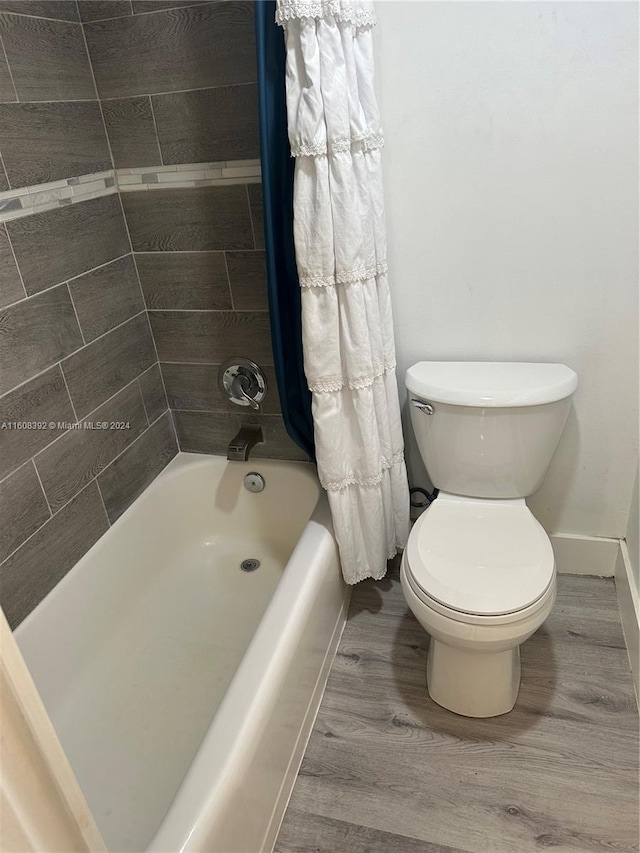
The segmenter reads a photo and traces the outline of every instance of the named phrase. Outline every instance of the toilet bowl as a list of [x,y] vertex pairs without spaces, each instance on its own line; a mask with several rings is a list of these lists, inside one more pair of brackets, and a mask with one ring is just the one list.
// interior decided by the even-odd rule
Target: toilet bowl
[[519,646],[541,626],[554,605],[556,588],[554,555],[548,537],[522,500],[482,501],[442,493],[417,522],[408,543],[401,566],[401,584],[407,603],[419,622],[431,636],[427,665],[428,690],[431,698],[444,707],[464,716],[483,717],[505,714],[512,709],[517,696],[520,679]]
[[412,423],[426,467],[440,494],[413,526],[401,564],[401,586],[410,609],[431,637],[427,661],[427,688],[432,699],[446,709],[469,717],[491,717],[509,712],[516,702],[520,681],[520,646],[539,628],[552,610],[556,593],[555,562],[550,540],[523,500],[540,485],[565,424],[578,377],[565,365],[423,362],[409,369],[406,382],[410,395]]

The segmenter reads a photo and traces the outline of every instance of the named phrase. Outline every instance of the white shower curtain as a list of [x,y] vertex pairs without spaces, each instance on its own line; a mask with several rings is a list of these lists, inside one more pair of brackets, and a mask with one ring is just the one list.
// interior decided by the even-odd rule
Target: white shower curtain
[[395,371],[395,353],[387,270],[380,150],[383,142],[374,89],[372,30],[374,22],[373,3],[362,0],[278,0],[276,19],[285,29],[287,54],[287,101],[289,140],[296,161],[294,187],[294,237],[302,297],[302,325],[305,373],[311,390],[318,473],[328,494],[346,582],[353,584],[368,577],[383,578],[387,559],[406,543],[409,526],[409,500]]

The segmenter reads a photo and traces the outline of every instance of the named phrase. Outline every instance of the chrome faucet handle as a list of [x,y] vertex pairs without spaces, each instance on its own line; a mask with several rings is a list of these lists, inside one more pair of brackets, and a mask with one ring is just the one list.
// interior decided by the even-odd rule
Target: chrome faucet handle
[[245,374],[239,373],[231,380],[231,390],[234,397],[243,400],[255,410],[260,411],[260,404],[245,390],[251,383]]
[[258,412],[261,404],[266,395],[267,389],[266,378],[261,368],[251,360],[239,357],[233,357],[220,366],[218,373],[218,380],[220,388],[230,401],[239,406],[249,406]]

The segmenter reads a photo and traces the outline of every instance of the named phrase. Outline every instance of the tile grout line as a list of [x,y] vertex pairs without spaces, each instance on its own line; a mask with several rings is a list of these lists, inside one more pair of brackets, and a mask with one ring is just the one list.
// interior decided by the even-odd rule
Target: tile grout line
[[[177,407],[172,410],[178,412],[205,414],[216,414],[214,415],[227,414],[233,416],[242,416],[243,414],[249,416],[250,413],[245,410],[249,407],[242,407],[238,406],[238,411],[227,409],[190,409],[182,407]],[[257,412],[251,411],[251,416],[255,416],[269,418],[281,418],[282,414],[278,412],[270,412],[266,413],[262,411]]]
[[72,411],[75,419],[75,424],[79,423],[79,420],[76,408],[72,397],[70,391],[64,369],[61,361],[59,364],[60,370],[63,380],[69,399]]
[[[223,84],[186,89],[147,93],[132,95],[122,95],[99,98],[44,99],[40,100],[35,99],[27,101],[0,101],[0,104],[12,104],[19,103],[23,104],[27,103],[31,104],[54,103],[78,103],[98,101],[125,100],[132,100],[137,98],[152,97],[158,97],[176,94],[186,94],[193,92],[250,86],[257,86],[257,80],[244,82],[227,84]],[[77,23],[75,22],[64,22],[67,23]],[[231,0],[226,0],[226,2],[231,2]],[[148,14],[146,13],[136,13],[139,14]],[[121,16],[124,18],[130,16]],[[94,22],[85,22],[89,24]]]
[[[76,281],[84,276],[94,272],[120,260],[129,256],[129,251],[127,253],[70,278],[61,280],[55,284],[29,295],[24,286],[26,297],[4,306],[2,310],[18,305],[28,300],[33,299],[58,287]],[[7,228],[7,233],[9,237],[9,241],[11,244],[11,239]],[[14,258],[18,266],[18,262],[14,252]]]
[[[138,17],[144,15],[151,15],[168,11],[173,11],[209,5],[206,3],[199,3],[195,2],[189,5],[169,6],[162,8],[139,12],[134,12],[131,0],[128,0],[131,10],[129,13],[102,18],[98,18],[81,22],[86,24],[101,23],[107,21],[117,20],[129,17]],[[24,17],[27,16],[23,13],[11,13],[14,14],[19,14]],[[39,16],[28,16],[31,17],[41,17]],[[47,19],[50,20],[58,20],[56,19]]]
[[253,250],[256,251],[256,234],[253,220],[253,216],[251,208],[251,200],[249,195],[248,184],[245,184],[245,192],[247,200],[250,221],[253,240]]
[[36,373],[27,379],[0,395],[0,403],[7,396],[48,372],[50,370],[57,366],[62,367],[62,363],[99,340],[145,313],[146,309],[143,310],[121,322],[116,326],[94,339],[88,345],[79,347]]
[[[231,280],[229,272],[228,263],[226,255],[226,251],[223,252],[224,257],[224,261],[227,278],[227,282],[230,296],[231,304],[231,310],[235,312],[235,303],[233,293],[233,289],[231,284]],[[254,239],[254,245],[255,243],[255,237]]]
[[[167,360],[162,360],[160,364],[174,365],[198,367],[206,366],[219,367],[223,362],[219,361],[205,362],[185,361],[179,362]],[[265,367],[274,369],[274,365],[263,361],[264,368]]]
[[168,250],[164,251],[142,250],[134,250],[134,254],[139,255],[168,255],[191,254],[216,254],[227,253],[231,254],[238,253],[255,253],[264,252],[264,250],[258,249],[230,249],[216,250],[198,249],[196,250]]
[[[121,100],[144,97],[145,95],[152,96],[160,96],[210,90],[236,87],[241,86],[257,86],[257,80],[252,80],[238,83],[228,84],[223,84],[211,86],[205,86],[176,90],[171,90],[159,92],[155,92],[132,95],[119,95],[109,96],[101,98],[102,101],[115,100]],[[150,13],[135,13],[138,14],[152,14]]]
[[158,366],[160,372],[161,380],[165,396],[165,400],[167,404],[167,409],[170,409],[168,402],[168,397],[165,384],[164,379],[160,365],[160,361],[156,342],[155,337],[150,320],[149,316],[149,312],[147,309],[146,316],[147,322],[152,342],[154,347],[154,351],[156,355],[156,362]]
[[219,314],[238,313],[243,314],[247,313],[254,314],[263,314],[268,313],[269,308],[253,309],[207,309],[185,308],[148,308],[149,313],[196,313]]
[[144,398],[144,396],[140,382],[140,377],[143,374],[140,374],[135,380],[137,384],[139,393],[141,398],[146,420],[148,425],[150,424],[149,417],[146,404]]
[[[150,320],[146,296],[142,285],[136,258],[136,254],[132,249],[132,256],[142,296],[146,311],[146,318],[156,357],[165,399],[167,406],[165,410],[171,411],[169,404],[164,378],[160,365],[160,361],[154,332]],[[128,232],[128,224],[122,203],[122,199],[120,197],[123,215]],[[177,435],[175,432],[175,427],[173,423],[173,419],[171,419],[172,426],[178,447]]]
[[[142,286],[141,280],[137,263],[135,256],[136,253],[132,249],[130,253],[134,267],[142,301],[145,310],[148,311],[148,306],[147,302],[146,295]],[[125,227],[127,225],[123,207],[121,204],[122,213],[125,220]],[[131,241],[127,226],[127,228],[127,231],[130,244],[131,246]]]
[[151,94],[147,95],[149,102],[154,128],[159,155],[160,156],[161,166],[167,165],[164,161],[160,140],[156,117],[153,102],[153,97]]
[[174,411],[170,406],[168,410],[169,412],[171,425],[173,434],[175,439],[178,452],[183,452],[180,441],[178,435]]
[[1,174],[3,174],[5,178],[7,185],[9,189],[3,192],[12,192],[11,186],[5,164],[1,152],[0,153],[0,162]]
[[136,16],[147,15],[151,15],[163,12],[181,10],[179,9],[193,8],[196,6],[200,6],[204,7],[210,4],[206,2],[194,2],[194,3],[187,5],[169,6],[161,8],[140,12],[134,12],[133,15]]
[[54,514],[41,478],[40,473],[35,462],[35,457],[33,457],[28,461],[30,461],[35,472],[38,480],[48,508],[49,510],[49,518],[53,517]]
[[83,346],[86,346],[87,344],[77,311],[70,288],[68,281],[65,284],[68,294],[74,313],[83,342]]
[[5,105],[9,105],[18,104],[22,105],[33,104],[50,104],[85,103],[93,103],[100,100],[97,98],[93,97],[91,98],[80,98],[58,99],[43,99],[39,100],[35,99],[27,101],[0,101],[0,104]]
[[18,262],[9,232],[4,223],[0,223],[3,225],[11,252],[19,277],[22,288],[25,294],[25,297],[15,302],[3,307],[3,311],[7,308],[20,303],[29,298]]
[[77,21],[65,19],[61,19],[49,17],[42,15],[35,15],[27,13],[21,12],[12,11],[3,13],[9,15],[14,15],[21,18],[34,18],[44,20],[53,21],[66,24],[74,24],[78,25],[82,21]]
[[112,526],[106,506],[103,494],[98,480],[98,476],[97,474],[95,478],[94,478],[96,485],[101,504],[104,510],[108,528]]
[[[12,86],[14,90],[15,96],[15,103],[19,103],[19,97],[15,83],[15,82],[4,44],[3,38],[0,32],[0,47],[6,63],[8,71]],[[6,103],[12,103],[11,101]],[[8,173],[7,178],[8,180]]]
[[[78,12],[81,23],[80,26],[88,63],[94,88],[95,95],[97,100],[101,116],[103,129],[111,162],[111,167],[114,173],[114,177],[116,192],[118,189],[117,178],[115,172],[115,163],[113,153],[104,115],[100,93],[98,89],[93,63],[86,35],[85,26],[82,20],[78,7]],[[76,7],[78,4],[78,0],[76,0]]]

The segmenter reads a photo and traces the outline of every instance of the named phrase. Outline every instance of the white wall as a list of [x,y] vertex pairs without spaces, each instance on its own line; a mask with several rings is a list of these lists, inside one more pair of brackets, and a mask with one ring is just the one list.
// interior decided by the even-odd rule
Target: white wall
[[[528,503],[548,531],[614,537],[625,536],[636,467],[638,436],[638,396],[637,3],[616,2],[413,2],[379,0],[376,36],[377,81],[386,139],[384,159],[391,287],[393,292],[399,381],[404,398],[403,371],[420,359],[562,361],[574,368],[581,379],[575,406],[543,487]],[[408,458],[412,483],[426,480],[413,440],[409,439]]]
[[639,497],[639,482],[640,472],[637,470],[629,515],[629,521],[626,536],[632,572],[636,586],[636,590],[640,590],[640,520]]

